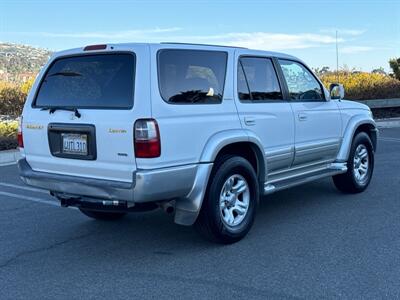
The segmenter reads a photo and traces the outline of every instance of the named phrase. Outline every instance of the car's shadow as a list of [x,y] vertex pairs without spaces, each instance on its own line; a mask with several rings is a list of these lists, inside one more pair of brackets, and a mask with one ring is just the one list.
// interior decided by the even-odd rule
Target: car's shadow
[[[160,210],[150,212],[129,214],[124,218],[118,221],[95,221],[83,216],[75,216],[75,223],[66,225],[70,228],[64,231],[89,232],[93,233],[84,237],[87,241],[88,248],[79,249],[79,255],[95,256],[100,259],[103,254],[109,255],[111,250],[115,257],[138,255],[169,256],[188,251],[201,251],[215,249],[221,246],[203,240],[192,227],[179,226],[173,223],[173,217],[166,214]],[[326,210],[332,205],[340,193],[336,190],[330,180],[326,179],[276,193],[263,198],[259,206],[256,221],[250,233],[242,243],[257,239],[257,234],[289,218],[310,212],[315,213],[322,208]],[[228,247],[240,247],[240,243]],[[73,214],[80,214],[76,210]]]

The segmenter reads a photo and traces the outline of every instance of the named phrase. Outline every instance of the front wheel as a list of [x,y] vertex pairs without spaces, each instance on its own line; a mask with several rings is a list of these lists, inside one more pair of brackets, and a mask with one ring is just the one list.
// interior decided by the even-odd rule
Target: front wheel
[[200,213],[195,225],[200,234],[211,241],[226,244],[237,242],[247,234],[253,223],[259,196],[259,188],[256,174],[252,166],[247,160],[242,157],[236,156],[224,156],[217,160],[214,167]]
[[89,217],[97,220],[110,221],[119,219],[123,217],[127,213],[121,212],[113,212],[99,211],[91,210],[83,208],[79,208],[80,211],[85,215]]
[[333,179],[335,186],[341,191],[347,193],[358,193],[364,191],[368,187],[373,173],[374,165],[374,151],[373,146],[369,137],[365,132],[359,132],[354,138],[352,144],[348,162],[347,165],[348,169],[346,173],[334,176]]

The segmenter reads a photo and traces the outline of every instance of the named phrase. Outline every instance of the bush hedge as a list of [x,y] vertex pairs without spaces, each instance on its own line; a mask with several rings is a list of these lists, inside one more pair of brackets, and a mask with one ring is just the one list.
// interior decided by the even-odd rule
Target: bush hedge
[[17,136],[18,128],[18,121],[3,121],[1,122],[0,123],[0,137],[15,137]]
[[[352,72],[342,71],[339,74],[339,82],[344,85],[346,92],[346,99],[355,100],[383,99],[392,98],[400,98],[400,81],[387,75],[378,73]],[[33,79],[32,79],[20,85],[0,82],[0,115],[9,115],[18,116],[21,114],[25,99],[33,83]],[[336,73],[329,72],[320,76],[320,77],[326,87],[329,88],[329,85],[338,81]]]
[[18,121],[0,121],[0,151],[3,150],[15,149],[18,145],[17,139],[18,125]]
[[16,138],[6,137],[1,137],[0,135],[0,151],[4,150],[8,150],[15,149],[18,147],[18,143]]
[[0,115],[6,115],[19,116],[22,112],[23,107],[24,103],[33,81],[30,80],[20,85],[2,82],[0,82]]
[[[387,75],[375,73],[370,73],[358,72],[354,73],[346,72],[339,72],[339,82],[344,85],[345,91],[345,98],[352,100],[388,99],[391,98],[400,98],[400,81]],[[320,77],[325,86],[329,89],[330,84],[338,82],[336,73],[329,73]]]

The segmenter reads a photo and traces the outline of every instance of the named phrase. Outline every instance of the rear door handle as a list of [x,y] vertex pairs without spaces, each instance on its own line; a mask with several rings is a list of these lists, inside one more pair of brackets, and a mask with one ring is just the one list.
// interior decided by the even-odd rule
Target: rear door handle
[[252,126],[256,124],[256,122],[255,118],[251,117],[245,117],[244,119],[244,123],[248,126]]
[[299,113],[298,116],[299,121],[305,121],[309,118],[308,117],[307,115],[303,113]]

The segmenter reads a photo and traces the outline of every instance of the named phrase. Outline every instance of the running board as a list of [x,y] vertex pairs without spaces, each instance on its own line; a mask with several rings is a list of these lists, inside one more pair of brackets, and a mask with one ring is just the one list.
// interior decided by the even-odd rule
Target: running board
[[322,170],[318,170],[310,172],[305,173],[293,178],[285,178],[281,180],[274,180],[274,182],[270,183],[267,181],[264,186],[264,195],[270,194],[275,192],[281,190],[313,181],[326,177],[328,177],[347,172],[347,163],[332,163],[326,168]]

